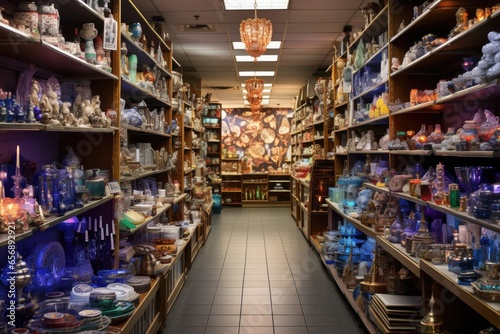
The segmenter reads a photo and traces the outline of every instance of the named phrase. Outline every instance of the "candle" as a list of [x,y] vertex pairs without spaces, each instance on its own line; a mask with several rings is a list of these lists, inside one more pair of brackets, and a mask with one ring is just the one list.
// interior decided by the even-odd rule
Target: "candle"
[[140,162],[140,149],[138,148],[136,149],[135,160],[136,162]]
[[110,249],[113,250],[114,250],[114,236],[112,233],[110,236]]
[[20,167],[20,149],[19,145],[17,145],[16,152],[16,169],[19,169]]

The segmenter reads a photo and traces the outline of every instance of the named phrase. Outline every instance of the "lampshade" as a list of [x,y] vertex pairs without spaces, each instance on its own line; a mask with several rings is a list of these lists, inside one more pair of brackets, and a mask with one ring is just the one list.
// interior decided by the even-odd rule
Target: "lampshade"
[[264,83],[262,79],[252,78],[253,79],[249,79],[245,80],[245,88],[248,93],[251,94],[257,93],[260,94],[262,93],[264,87]]
[[272,24],[269,20],[261,18],[257,18],[257,3],[256,0],[254,4],[255,12],[255,17],[252,19],[248,19],[241,22],[240,27],[240,36],[243,43],[244,43],[246,52],[255,59],[263,54],[266,50],[268,45],[271,40],[272,36]]

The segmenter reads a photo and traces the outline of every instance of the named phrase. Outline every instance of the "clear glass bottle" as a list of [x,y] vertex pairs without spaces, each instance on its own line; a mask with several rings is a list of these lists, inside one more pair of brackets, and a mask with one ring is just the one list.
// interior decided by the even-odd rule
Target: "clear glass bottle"
[[480,242],[481,258],[479,262],[479,269],[483,270],[485,269],[485,265],[490,259],[490,242],[489,238],[487,234],[487,230],[485,228],[481,228],[482,234],[480,238]]

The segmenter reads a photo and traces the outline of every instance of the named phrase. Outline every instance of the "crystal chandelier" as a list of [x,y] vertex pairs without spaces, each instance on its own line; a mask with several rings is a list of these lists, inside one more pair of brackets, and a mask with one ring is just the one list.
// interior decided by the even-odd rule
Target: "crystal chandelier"
[[246,97],[247,99],[247,100],[251,106],[254,105],[259,105],[259,107],[261,103],[263,98],[261,93],[248,93]]
[[261,94],[263,90],[264,86],[264,83],[262,79],[253,78],[251,79],[245,80],[245,88],[249,95],[250,94],[255,94],[253,93]]
[[272,24],[269,20],[261,18],[257,18],[257,1],[255,0],[254,5],[255,17],[252,19],[248,19],[241,22],[240,27],[240,36],[243,43],[244,43],[246,52],[256,60],[256,58],[262,55],[266,50],[267,46],[271,40],[272,36]]

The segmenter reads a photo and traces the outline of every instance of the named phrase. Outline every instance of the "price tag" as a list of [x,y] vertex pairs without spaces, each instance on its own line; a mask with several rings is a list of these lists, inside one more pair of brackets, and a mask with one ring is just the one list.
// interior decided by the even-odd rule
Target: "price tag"
[[115,194],[122,192],[119,184],[117,181],[112,181],[108,183],[109,189],[110,189],[110,193]]

